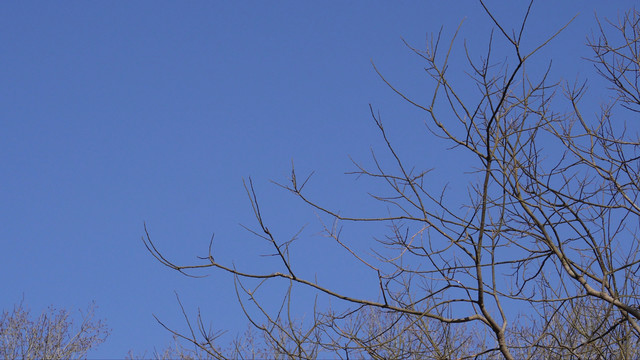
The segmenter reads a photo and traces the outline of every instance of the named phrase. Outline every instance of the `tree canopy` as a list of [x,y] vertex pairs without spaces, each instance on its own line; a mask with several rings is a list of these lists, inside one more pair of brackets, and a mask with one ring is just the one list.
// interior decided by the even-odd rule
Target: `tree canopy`
[[31,317],[31,311],[21,302],[10,311],[3,311],[0,315],[0,357],[7,360],[14,359],[30,360],[43,359],[54,360],[79,359],[86,358],[88,352],[105,341],[110,332],[105,323],[101,320],[94,319],[95,304],[90,305],[83,314],[79,325],[75,322],[68,311],[64,309],[49,308],[36,318]]
[[[425,140],[442,144],[439,156],[456,156],[457,180],[435,189],[432,168],[417,169],[402,157],[382,115],[371,105],[371,116],[385,146],[372,152],[371,166],[356,161],[353,174],[385,185],[387,190],[369,194],[380,204],[379,215],[350,214],[328,207],[308,193],[311,175],[299,173],[292,165],[289,181],[277,184],[318,213],[326,235],[375,279],[377,297],[358,297],[318,280],[298,274],[292,260],[300,255],[291,249],[300,236],[285,238],[271,231],[251,178],[244,183],[258,226],[247,229],[272,247],[267,255],[280,259],[277,267],[260,269],[236,267],[231,259],[214,257],[217,238],[195,264],[177,264],[155,244],[146,227],[143,242],[160,263],[191,277],[210,272],[234,276],[239,301],[256,333],[223,347],[200,317],[194,320],[185,315],[189,331],[181,333],[166,326],[176,337],[196,347],[192,355],[216,358],[237,357],[316,358],[327,354],[341,358],[374,358],[457,359],[478,358],[639,358],[640,323],[639,291],[640,247],[638,224],[640,217],[640,141],[637,114],[640,110],[640,13],[633,8],[616,19],[598,19],[586,44],[593,52],[588,60],[606,82],[605,88],[588,87],[585,79],[574,81],[552,77],[551,59],[536,58],[569,25],[571,19],[545,37],[526,32],[533,0],[524,10],[520,25],[512,29],[504,27],[481,1],[492,27],[484,53],[474,53],[457,34],[434,33],[425,48],[407,44],[408,49],[421,58],[432,90],[427,102],[409,97],[379,70],[381,79],[410,105],[422,111],[426,120]],[[332,300],[332,306],[315,307],[304,321],[291,309],[296,288],[309,289]],[[368,251],[341,230],[355,224],[384,225],[388,231],[367,242]],[[588,91],[601,91],[611,95],[598,114],[585,114],[583,99]],[[262,304],[277,293],[259,290],[284,284],[280,307],[274,311]],[[453,68],[450,55],[463,54],[467,62],[465,68]]]

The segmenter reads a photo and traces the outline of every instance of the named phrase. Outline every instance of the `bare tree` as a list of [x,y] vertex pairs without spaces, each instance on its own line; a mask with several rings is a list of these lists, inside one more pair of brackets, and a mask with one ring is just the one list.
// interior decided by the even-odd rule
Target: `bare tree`
[[65,309],[57,310],[51,307],[42,313],[38,318],[34,319],[30,316],[30,311],[21,303],[13,308],[12,312],[4,311],[0,316],[0,359],[21,359],[25,360],[34,359],[75,359],[86,358],[86,354],[92,349],[104,342],[109,334],[109,330],[101,320],[94,320],[94,313],[95,305],[91,305],[86,312],[82,314],[82,319],[79,327],[75,325],[73,320]]
[[[640,357],[639,231],[640,209],[640,141],[637,135],[636,113],[640,110],[640,13],[633,9],[616,21],[597,22],[597,32],[587,40],[596,70],[608,83],[612,101],[603,105],[598,116],[588,117],[581,112],[586,85],[550,79],[550,65],[540,68],[541,59],[531,62],[568,24],[538,41],[535,46],[523,46],[532,0],[517,30],[506,29],[480,1],[495,29],[489,35],[486,53],[479,57],[463,46],[468,63],[464,84],[452,76],[450,55],[457,44],[457,30],[447,42],[442,32],[434,35],[424,51],[406,44],[424,63],[434,89],[427,104],[411,98],[398,89],[379,72],[380,77],[397,94],[426,114],[430,136],[443,139],[449,144],[443,150],[468,160],[460,163],[462,187],[452,184],[435,191],[430,181],[433,171],[417,171],[397,151],[380,115],[371,108],[372,117],[384,141],[390,163],[373,154],[373,167],[355,163],[355,174],[386,184],[387,192],[371,195],[383,205],[383,216],[367,217],[346,214],[323,205],[303,191],[310,177],[300,178],[293,167],[288,183],[280,185],[315,210],[334,220],[333,226],[324,226],[327,234],[378,280],[377,298],[359,298],[332,289],[331,285],[298,276],[290,260],[289,245],[297,239],[282,239],[268,229],[251,180],[245,184],[259,228],[252,232],[270,244],[285,270],[267,269],[263,273],[247,272],[212,256],[213,238],[200,264],[176,265],[158,250],[145,226],[145,245],[162,264],[188,275],[213,268],[233,275],[236,280],[238,297],[251,323],[259,330],[273,358],[314,358],[326,353],[345,358],[411,358],[415,359],[488,358],[523,359],[552,358],[605,358],[628,359]],[[298,323],[290,314],[291,288],[306,287],[340,302],[338,309],[315,307],[312,321]],[[348,223],[387,224],[391,231],[372,245],[375,256],[365,254],[339,231]],[[280,280],[290,286],[279,311],[271,312],[262,306],[255,289]],[[238,357],[243,354],[220,351],[202,325],[198,333],[189,323],[189,334],[177,334],[214,358]],[[251,304],[259,315],[246,309]]]

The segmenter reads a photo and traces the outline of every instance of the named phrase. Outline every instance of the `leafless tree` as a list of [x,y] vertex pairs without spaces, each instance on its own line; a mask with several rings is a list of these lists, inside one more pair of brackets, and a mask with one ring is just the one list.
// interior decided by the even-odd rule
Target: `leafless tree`
[[[378,72],[390,89],[427,115],[428,136],[443,139],[449,144],[442,150],[462,158],[459,180],[438,190],[429,182],[434,171],[417,171],[397,151],[380,115],[371,108],[371,115],[384,141],[389,162],[374,153],[372,167],[356,163],[354,174],[386,184],[388,192],[371,195],[383,205],[384,215],[369,217],[348,214],[326,207],[304,191],[310,177],[300,178],[293,167],[288,183],[280,185],[309,206],[335,222],[325,228],[327,234],[377,279],[377,298],[360,298],[332,289],[332,285],[299,276],[290,261],[289,245],[297,239],[283,239],[268,229],[251,180],[245,184],[259,228],[253,232],[271,245],[284,270],[268,269],[261,273],[244,271],[212,255],[213,238],[201,264],[177,265],[159,251],[145,227],[144,241],[149,251],[164,265],[188,275],[213,269],[234,275],[239,300],[251,322],[260,332],[272,358],[313,358],[329,353],[334,357],[351,358],[463,359],[472,358],[538,359],[610,358],[631,359],[640,357],[639,231],[640,209],[640,141],[637,135],[640,106],[640,13],[633,8],[616,21],[597,21],[595,33],[586,41],[594,56],[589,59],[608,84],[611,101],[603,104],[598,116],[585,116],[581,100],[587,91],[587,85],[550,79],[550,65],[545,66],[540,51],[570,24],[561,27],[533,46],[523,46],[532,0],[517,30],[506,29],[481,2],[494,26],[484,55],[472,54],[465,42],[462,46],[468,62],[466,82],[452,75],[450,56],[458,44],[458,30],[447,41],[442,32],[433,35],[425,50],[406,45],[425,62],[433,91],[427,104],[409,97]],[[305,287],[336,300],[341,306],[314,310],[312,321],[296,322],[289,309],[293,287]],[[375,256],[365,254],[339,230],[350,223],[388,224],[390,232],[370,245]],[[189,325],[191,332],[180,335],[213,358],[242,357],[242,353],[220,351],[202,325],[197,332]],[[277,282],[289,283],[280,311],[272,312],[263,307],[255,289]],[[260,315],[246,309],[250,304]]]
[[94,320],[94,313],[95,305],[92,304],[82,316],[82,320],[79,327],[74,325],[74,321],[66,310],[57,310],[51,307],[42,313],[38,318],[34,319],[30,316],[30,311],[21,303],[13,308],[12,312],[5,311],[0,314],[0,359],[21,359],[26,360],[47,359],[51,360],[60,359],[75,359],[86,358],[87,353],[105,341],[109,333],[107,326],[100,320]]

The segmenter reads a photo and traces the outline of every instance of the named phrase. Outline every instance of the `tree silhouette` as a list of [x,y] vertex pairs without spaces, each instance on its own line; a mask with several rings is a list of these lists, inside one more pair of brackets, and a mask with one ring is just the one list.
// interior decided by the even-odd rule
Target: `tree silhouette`
[[46,359],[50,360],[61,359],[77,359],[86,358],[86,354],[92,349],[104,342],[109,334],[109,330],[101,320],[94,320],[94,314],[95,304],[91,305],[83,315],[80,325],[76,326],[69,313],[65,309],[60,310],[50,307],[37,318],[31,318],[30,310],[21,303],[13,307],[11,312],[5,311],[0,314],[0,359]]
[[[371,116],[383,139],[389,162],[373,153],[373,167],[356,163],[354,174],[385,184],[388,191],[371,195],[384,206],[384,215],[369,217],[349,214],[327,207],[304,191],[311,176],[301,177],[292,166],[290,180],[280,186],[335,223],[323,228],[330,237],[378,280],[377,298],[359,298],[334,289],[330,285],[299,276],[289,258],[297,255],[288,249],[297,238],[283,239],[271,232],[263,216],[251,178],[244,184],[258,224],[254,234],[270,244],[282,267],[261,272],[247,271],[212,256],[213,239],[201,263],[178,265],[159,251],[146,229],[143,239],[149,251],[165,266],[190,276],[210,269],[234,275],[238,299],[251,323],[257,328],[272,358],[313,358],[329,353],[332,357],[361,358],[465,359],[470,358],[638,358],[640,333],[639,278],[640,259],[638,225],[640,218],[640,142],[635,121],[624,121],[640,111],[640,14],[633,8],[616,21],[597,22],[597,32],[587,40],[594,56],[589,60],[608,84],[613,100],[596,116],[585,116],[581,101],[588,88],[583,84],[551,79],[550,66],[534,59],[568,24],[528,47],[523,46],[532,0],[519,27],[512,31],[503,27],[481,1],[495,30],[490,33],[486,52],[478,57],[464,44],[467,68],[454,70],[449,58],[458,45],[458,30],[447,41],[442,33],[434,34],[425,50],[406,45],[423,60],[433,87],[428,104],[410,98],[378,72],[389,88],[427,115],[428,136],[446,140],[448,145],[441,150],[469,160],[460,163],[462,187],[434,189],[430,182],[431,170],[416,171],[398,152],[381,116],[371,106]],[[305,287],[338,301],[340,308],[315,308],[312,321],[304,323],[293,320],[290,307],[293,287]],[[199,319],[196,330],[187,319],[189,333],[171,332],[194,345],[207,357],[218,358],[247,356],[240,346],[222,349]],[[360,251],[339,229],[352,223],[384,224],[391,230],[370,245],[374,255]],[[289,287],[279,311],[272,312],[263,307],[256,290],[274,282],[287,282]],[[458,78],[463,71],[468,75],[463,84]]]

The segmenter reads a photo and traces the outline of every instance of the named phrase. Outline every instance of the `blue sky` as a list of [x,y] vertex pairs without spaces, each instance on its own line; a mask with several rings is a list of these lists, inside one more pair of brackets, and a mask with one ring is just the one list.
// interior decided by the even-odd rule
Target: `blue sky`
[[[368,103],[380,111],[403,155],[420,166],[447,166],[446,154],[432,152],[424,137],[423,115],[391,92],[373,71],[371,60],[390,81],[419,100],[428,100],[430,84],[423,70],[424,64],[403,45],[401,38],[422,49],[427,34],[443,28],[450,35],[464,18],[461,37],[467,38],[473,49],[484,49],[491,24],[476,1],[416,1],[242,2],[202,1],[0,2],[0,268],[0,307],[7,309],[22,299],[37,313],[49,305],[75,310],[84,308],[94,299],[113,334],[92,356],[102,358],[123,357],[130,349],[137,353],[168,346],[171,336],[154,321],[152,313],[179,329],[185,328],[173,291],[177,291],[192,314],[199,308],[216,329],[244,330],[246,323],[235,298],[231,277],[217,272],[205,279],[188,279],[163,267],[148,254],[140,240],[145,220],[159,247],[177,262],[188,262],[205,253],[211,233],[216,232],[216,256],[230,264],[273,270],[269,261],[254,255],[270,251],[238,225],[256,225],[241,180],[251,175],[270,228],[288,238],[304,224],[310,224],[295,249],[295,263],[307,276],[317,276],[333,286],[367,296],[367,281],[355,282],[361,269],[350,268],[319,233],[314,213],[268,180],[286,181],[292,159],[300,172],[316,171],[309,193],[336,209],[370,211],[363,185],[343,173],[354,169],[348,157],[367,162],[370,148],[383,145],[369,114]],[[595,24],[593,13],[614,18],[637,1],[564,1],[535,3],[526,37],[531,46],[579,13],[577,20],[535,60],[543,67],[553,58],[553,75],[570,79],[593,77],[591,65],[577,62],[589,54],[583,40]],[[488,2],[507,29],[517,25],[525,3]],[[351,234],[364,243],[371,240],[367,234]]]

